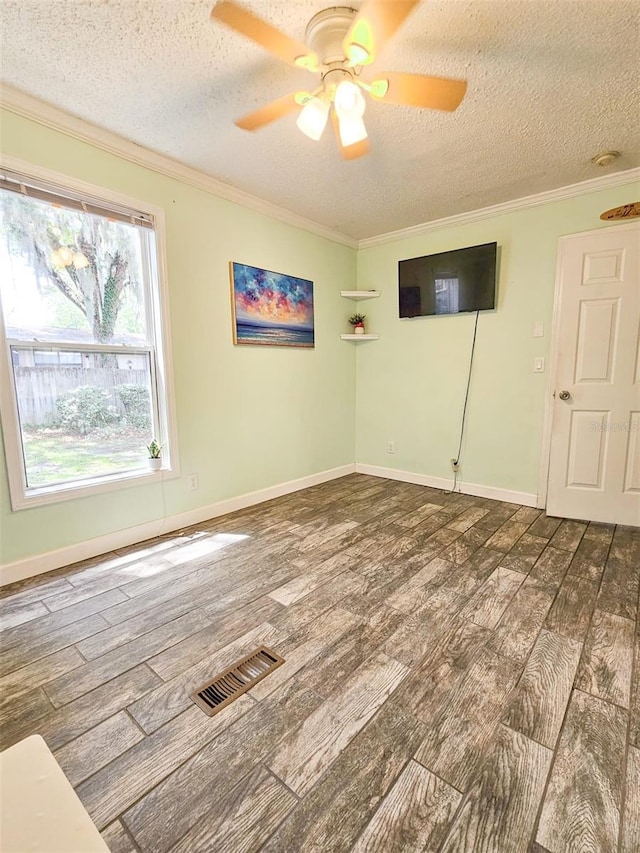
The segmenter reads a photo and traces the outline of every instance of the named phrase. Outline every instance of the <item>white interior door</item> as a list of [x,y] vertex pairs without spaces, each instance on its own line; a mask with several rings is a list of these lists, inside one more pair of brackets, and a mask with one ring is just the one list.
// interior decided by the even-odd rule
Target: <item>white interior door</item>
[[550,515],[640,526],[640,223],[616,226],[585,234],[562,238],[560,242],[557,311],[555,333],[556,358],[547,511]]

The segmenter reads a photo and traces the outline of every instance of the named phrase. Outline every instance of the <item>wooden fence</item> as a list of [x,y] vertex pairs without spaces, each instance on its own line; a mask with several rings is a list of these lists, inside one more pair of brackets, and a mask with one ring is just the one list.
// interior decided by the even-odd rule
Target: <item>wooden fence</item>
[[114,391],[115,387],[122,384],[133,384],[148,387],[148,374],[144,370],[109,368],[55,367],[25,367],[15,366],[14,371],[22,426],[49,426],[54,424],[58,418],[57,398],[83,385],[93,385],[108,391],[110,397],[109,404],[114,406],[120,414],[124,414],[124,410]]

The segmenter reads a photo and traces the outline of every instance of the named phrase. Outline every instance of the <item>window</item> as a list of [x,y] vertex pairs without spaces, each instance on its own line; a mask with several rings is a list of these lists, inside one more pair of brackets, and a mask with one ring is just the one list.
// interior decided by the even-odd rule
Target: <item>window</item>
[[156,224],[153,216],[6,172],[0,174],[0,302],[6,350],[4,368],[12,394],[2,396],[2,416],[13,509],[78,495],[80,489],[95,491],[141,478],[162,476],[148,471],[146,444],[154,437],[163,444],[163,469],[170,469],[169,419],[157,266]]
[[[49,365],[53,364],[74,365],[82,365],[82,357],[80,353],[62,351],[34,350],[33,355],[35,365]],[[19,359],[17,362],[15,358],[13,360],[14,364],[19,364]],[[15,350],[16,354],[20,351]],[[28,357],[25,352],[25,357]]]
[[435,277],[435,314],[444,314],[457,313],[459,309],[459,281],[457,277],[450,276],[448,277]]

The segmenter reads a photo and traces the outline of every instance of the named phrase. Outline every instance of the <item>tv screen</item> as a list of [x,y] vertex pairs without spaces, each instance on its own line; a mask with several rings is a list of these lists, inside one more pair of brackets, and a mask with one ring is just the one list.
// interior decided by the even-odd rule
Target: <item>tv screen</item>
[[495,309],[497,242],[399,261],[399,313],[401,318],[469,312]]

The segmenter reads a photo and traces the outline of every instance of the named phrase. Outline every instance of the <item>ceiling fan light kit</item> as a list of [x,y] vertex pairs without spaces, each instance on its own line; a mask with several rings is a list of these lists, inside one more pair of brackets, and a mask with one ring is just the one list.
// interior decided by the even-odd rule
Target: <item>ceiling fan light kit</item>
[[332,7],[319,12],[310,20],[305,32],[306,45],[293,39],[230,0],[221,0],[212,9],[211,16],[257,43],[290,64],[320,74],[320,87],[314,92],[298,92],[281,98],[235,121],[240,129],[255,131],[301,107],[296,124],[307,137],[315,141],[320,140],[330,115],[341,154],[347,160],[362,156],[370,151],[363,117],[366,107],[365,91],[376,101],[425,108],[454,111],[463,99],[467,86],[466,81],[399,72],[384,72],[367,81],[360,79],[361,70],[375,61],[377,53],[395,33],[417,4],[419,0],[365,0],[359,11],[348,7]]
[[340,139],[343,146],[347,147],[362,141],[367,138],[367,132],[363,120],[366,104],[362,92],[355,83],[349,80],[342,80],[336,87],[334,97],[334,106],[338,119]]
[[334,97],[334,106],[339,118],[363,117],[365,109],[365,101],[361,91],[355,83],[350,80],[344,79],[336,87]]
[[313,97],[308,100],[299,114],[296,123],[299,129],[309,138],[315,141],[320,139],[327,123],[330,109],[330,101],[319,97]]
[[339,119],[339,131],[341,143],[344,147],[348,147],[365,140],[368,136],[364,122],[361,118],[354,118],[350,119]]

